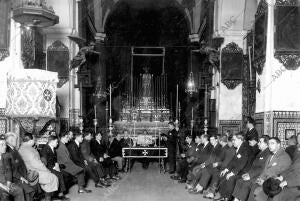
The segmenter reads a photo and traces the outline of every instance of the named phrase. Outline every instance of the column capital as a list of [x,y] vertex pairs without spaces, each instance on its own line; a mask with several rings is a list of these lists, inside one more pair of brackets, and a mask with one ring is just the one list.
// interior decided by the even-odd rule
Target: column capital
[[97,42],[104,42],[106,37],[106,34],[103,32],[97,32],[97,34],[96,32],[94,36],[96,41]]

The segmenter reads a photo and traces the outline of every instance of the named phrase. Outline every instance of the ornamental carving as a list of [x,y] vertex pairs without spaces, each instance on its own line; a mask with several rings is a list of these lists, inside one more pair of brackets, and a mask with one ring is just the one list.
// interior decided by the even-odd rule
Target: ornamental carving
[[222,82],[227,88],[233,90],[231,89],[235,89],[238,85],[242,83],[242,81],[240,80],[222,80]]
[[275,55],[275,57],[279,62],[283,64],[284,67],[288,70],[295,70],[299,68],[300,64],[300,55],[292,54],[288,55],[286,54],[280,55],[282,54],[279,54]]
[[221,58],[222,64],[221,73],[222,83],[229,89],[233,89],[242,82],[243,64],[244,64],[243,51],[236,43],[232,42],[222,49],[222,60]]
[[293,6],[294,5],[295,6],[300,5],[300,1],[298,0],[276,0],[276,1],[275,5],[278,6],[286,5]]
[[69,53],[69,49],[60,41],[58,40],[53,43],[47,48],[47,69],[50,71],[58,72],[59,83],[58,84],[58,88],[62,87],[68,80],[69,76],[69,64],[70,60]]
[[9,56],[9,51],[7,50],[0,50],[0,61],[2,61],[7,57]]
[[274,36],[275,58],[288,70],[295,70],[299,68],[300,64],[300,48],[299,50],[300,40],[299,36],[300,32],[299,21],[300,14],[299,10],[300,4],[300,0],[277,0],[275,5],[275,20],[274,18],[276,30]]
[[253,50],[254,48],[253,61],[253,65],[255,68],[258,74],[261,75],[263,71],[264,66],[266,59],[266,51],[267,23],[267,16],[268,14],[267,9],[268,5],[266,1],[265,0],[261,0],[258,6],[257,11],[255,15],[254,34],[254,43],[252,46]]
[[24,68],[26,69],[30,68],[34,68],[34,61],[35,63],[34,54],[34,38],[32,30],[26,30],[24,27],[22,30],[21,38],[22,50],[21,57],[23,64]]

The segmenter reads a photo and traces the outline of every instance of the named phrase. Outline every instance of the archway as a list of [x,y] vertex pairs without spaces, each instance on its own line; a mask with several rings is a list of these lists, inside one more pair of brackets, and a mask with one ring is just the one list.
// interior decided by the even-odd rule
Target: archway
[[[105,45],[106,52],[108,56],[106,62],[107,69],[106,73],[107,77],[107,84],[112,83],[117,83],[123,80],[124,76],[129,75],[131,63],[131,55],[130,51],[132,46],[160,46],[165,47],[166,51],[165,60],[165,71],[169,79],[167,84],[168,92],[168,100],[169,104],[175,112],[175,106],[176,84],[180,82],[179,93],[183,96],[185,85],[186,76],[189,69],[190,48],[188,38],[190,31],[190,22],[183,8],[174,0],[161,1],[161,0],[148,1],[128,0],[120,0],[114,7],[114,8],[107,17],[104,29],[107,37]],[[146,65],[150,67],[150,72],[154,74],[161,73],[161,58],[136,58],[134,64],[134,72],[137,75],[143,72],[142,67]]]

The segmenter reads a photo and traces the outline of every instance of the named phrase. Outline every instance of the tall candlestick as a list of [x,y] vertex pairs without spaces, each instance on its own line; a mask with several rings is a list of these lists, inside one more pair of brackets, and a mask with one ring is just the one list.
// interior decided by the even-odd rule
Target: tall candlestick
[[193,126],[194,122],[193,117],[193,105],[192,108],[192,113],[191,126],[191,135],[193,135]]
[[178,124],[178,83],[176,86],[176,121]]
[[110,119],[112,115],[112,109],[111,105],[112,101],[112,88],[110,83]]
[[252,81],[252,68],[251,59],[252,61],[251,56],[251,46],[248,47],[249,62],[249,67],[250,81]]
[[207,105],[208,107],[207,102],[208,97],[207,90],[207,83],[205,86],[205,93],[204,100],[205,98],[204,103],[204,116],[206,119],[208,115],[207,112]]

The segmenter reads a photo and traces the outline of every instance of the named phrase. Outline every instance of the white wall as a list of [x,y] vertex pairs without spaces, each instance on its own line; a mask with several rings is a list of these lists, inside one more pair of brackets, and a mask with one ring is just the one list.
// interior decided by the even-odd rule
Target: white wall
[[274,12],[272,4],[272,0],[269,5],[268,12],[269,12],[268,19],[268,23],[266,61],[263,73],[260,77],[262,85],[262,92],[256,94],[256,112],[281,111],[300,111],[300,93],[298,93],[300,86],[300,67],[296,70],[286,70],[284,66],[274,57]]
[[23,65],[21,59],[21,33],[20,24],[16,23],[15,23],[13,19],[11,19],[11,25],[10,29],[11,31],[9,52],[10,52],[9,56],[2,61],[0,61],[0,108],[4,108],[6,107],[7,83],[7,79],[6,75],[8,71],[18,69],[23,69]]

